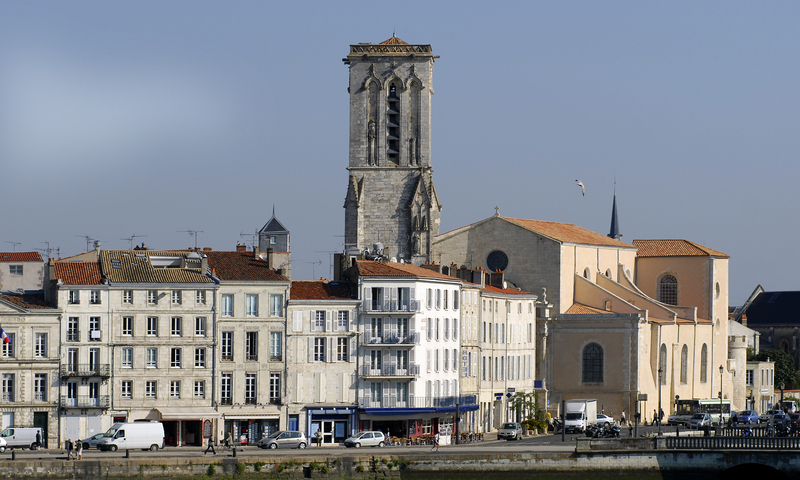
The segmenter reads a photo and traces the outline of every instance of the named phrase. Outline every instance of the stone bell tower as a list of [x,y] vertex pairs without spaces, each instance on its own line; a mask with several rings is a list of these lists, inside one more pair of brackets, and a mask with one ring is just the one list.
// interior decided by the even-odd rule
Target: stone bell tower
[[374,244],[381,243],[385,248],[382,253],[388,257],[417,264],[430,260],[432,239],[439,233],[441,207],[433,184],[430,154],[432,75],[434,56],[430,45],[410,45],[395,36],[379,44],[370,43],[351,45],[349,55],[343,61],[349,68],[350,119],[349,178],[345,204],[345,243],[348,250],[356,248],[361,252],[368,248],[372,253]]

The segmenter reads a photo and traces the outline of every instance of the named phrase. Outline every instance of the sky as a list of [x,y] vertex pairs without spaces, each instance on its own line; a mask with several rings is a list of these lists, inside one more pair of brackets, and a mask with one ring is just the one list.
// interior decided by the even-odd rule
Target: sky
[[[435,56],[432,107],[432,161],[435,185],[443,207],[441,233],[490,217],[497,205],[504,216],[570,223],[607,235],[615,189],[623,241],[685,238],[730,255],[730,305],[741,305],[758,284],[771,291],[799,290],[800,236],[797,150],[800,130],[800,2],[480,1],[295,1],[69,1],[0,1],[0,251],[48,250],[64,258],[87,250],[87,237],[110,249],[126,249],[142,242],[154,249],[201,247],[232,251],[238,242],[252,244],[252,235],[275,214],[290,231],[294,279],[331,278],[331,254],[343,250],[344,200],[347,185],[349,104],[347,68],[342,62],[351,44],[383,41],[394,35],[411,44],[431,44]],[[576,179],[586,184],[586,195],[582,197]]]

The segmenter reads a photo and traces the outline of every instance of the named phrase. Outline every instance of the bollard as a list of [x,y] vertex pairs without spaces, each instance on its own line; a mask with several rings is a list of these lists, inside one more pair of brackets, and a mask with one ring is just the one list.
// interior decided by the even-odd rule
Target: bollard
[[15,460],[16,453],[13,449],[11,452],[11,459],[12,461]]
[[130,458],[130,450],[126,450],[126,453],[125,458]]
[[237,455],[236,449],[235,446],[232,450],[233,454],[233,457],[236,457]]

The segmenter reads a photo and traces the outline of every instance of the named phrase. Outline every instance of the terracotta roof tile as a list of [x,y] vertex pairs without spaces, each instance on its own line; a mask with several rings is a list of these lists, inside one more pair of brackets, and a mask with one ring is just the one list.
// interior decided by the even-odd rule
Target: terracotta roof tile
[[593,245],[621,247],[631,247],[633,246],[572,224],[534,220],[500,217],[510,222],[525,228],[562,242]]
[[329,282],[321,281],[292,281],[291,285],[290,296],[290,300],[353,300],[348,285],[344,283]]
[[200,263],[198,259],[196,268],[155,268],[151,262],[151,258],[158,257],[174,257],[186,255],[186,251],[153,251],[101,250],[100,263],[103,274],[113,283],[213,283],[213,280],[200,271]]
[[392,37],[382,42],[380,42],[380,45],[408,45],[408,43],[397,37],[393,35]]
[[573,303],[565,313],[566,314],[571,314],[594,315],[600,314],[607,315],[614,315],[614,312],[604,310],[577,303]]
[[428,269],[404,263],[399,263],[389,262],[385,263],[376,261],[364,260],[356,260],[356,266],[360,276],[373,277],[407,277],[430,278],[445,279],[455,281],[461,281],[457,278]]
[[635,240],[631,243],[638,248],[637,257],[659,257],[682,256],[711,256],[729,258],[729,255],[689,241],[688,240]]
[[43,294],[25,294],[21,295],[13,294],[0,294],[0,298],[23,308],[31,310],[40,309],[51,309],[54,308],[45,302]]
[[38,252],[0,252],[0,262],[14,262],[37,261],[42,262],[43,260],[41,254]]
[[222,280],[277,281],[288,281],[288,278],[276,272],[268,267],[268,263],[260,258],[255,257],[253,252],[217,251],[206,251],[202,253],[208,256],[208,264],[209,268],[213,268],[217,277]]
[[97,262],[82,262],[54,261],[55,274],[55,278],[61,280],[64,285],[101,285],[101,275],[99,266]]

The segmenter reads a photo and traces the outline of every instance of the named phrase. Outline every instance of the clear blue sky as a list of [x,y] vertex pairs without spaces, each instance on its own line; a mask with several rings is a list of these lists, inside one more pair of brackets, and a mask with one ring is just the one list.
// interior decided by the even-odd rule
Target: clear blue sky
[[[228,251],[268,221],[273,209],[291,232],[295,279],[330,276],[330,253],[341,250],[348,160],[348,71],[341,61],[353,43],[383,41],[395,34],[409,43],[431,44],[435,53],[432,157],[436,187],[443,205],[441,232],[492,216],[496,204],[502,215],[570,223],[608,234],[615,178],[623,240],[685,238],[730,254],[731,305],[741,304],[758,283],[768,290],[797,290],[800,236],[797,146],[800,129],[800,2],[527,2],[397,2],[6,1],[0,1],[0,202],[3,207],[0,250],[30,251],[50,245],[66,257],[86,250],[85,235],[102,241],[103,248],[128,248],[130,235],[156,249],[194,246],[185,230],[200,230],[198,245]],[[582,198],[574,179],[581,179],[588,189]]]

